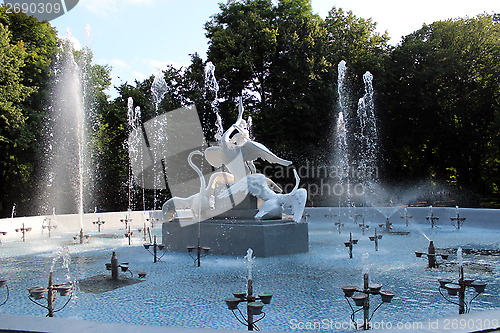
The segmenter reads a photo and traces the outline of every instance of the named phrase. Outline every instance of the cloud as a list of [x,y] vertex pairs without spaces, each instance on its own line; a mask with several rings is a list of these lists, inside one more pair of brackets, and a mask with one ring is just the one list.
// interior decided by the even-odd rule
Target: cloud
[[134,79],[135,80],[142,81],[148,78],[149,76],[143,73],[136,71],[132,71],[131,74]]
[[129,64],[124,61],[120,59],[116,59],[116,58],[110,61],[111,66],[116,67],[128,69],[131,67]]
[[79,5],[84,7],[91,12],[98,15],[106,17],[110,14],[114,13],[118,11],[118,6],[123,6],[121,5],[128,4],[137,6],[141,6],[152,5],[154,2],[154,0],[80,0]]
[[160,61],[151,59],[147,59],[146,61],[150,67],[152,67],[155,71],[156,72],[160,72],[158,71],[164,70],[171,64],[170,62]]
[[144,60],[152,70],[156,73],[162,70],[165,70],[168,66],[172,66],[175,68],[180,69],[181,67],[185,68],[189,66],[191,64],[189,63],[182,63],[170,61],[160,61],[153,59],[144,59]]

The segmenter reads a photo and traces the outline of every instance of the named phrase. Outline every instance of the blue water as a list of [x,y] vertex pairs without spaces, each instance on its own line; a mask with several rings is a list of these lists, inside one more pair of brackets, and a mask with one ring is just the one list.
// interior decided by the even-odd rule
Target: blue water
[[[267,316],[257,324],[262,329],[271,330],[298,331],[302,329],[335,331],[342,323],[349,324],[350,311],[341,289],[344,284],[361,286],[363,269],[369,271],[371,281],[384,284],[382,289],[392,289],[396,294],[391,303],[383,305],[373,317],[372,322],[391,322],[426,321],[432,318],[458,314],[458,307],[445,301],[438,293],[438,277],[458,277],[457,267],[428,269],[426,259],[415,257],[414,250],[427,251],[428,242],[421,231],[434,241],[436,248],[477,248],[500,249],[498,231],[470,227],[466,223],[461,230],[455,230],[451,225],[437,229],[421,225],[419,230],[399,224],[398,229],[411,231],[409,236],[383,234],[377,253],[368,238],[373,232],[374,222],[364,237],[357,225],[347,221],[340,235],[332,222],[317,218],[309,221],[310,251],[303,254],[255,259],[253,268],[254,292],[272,292],[274,296],[271,304],[264,307]],[[47,311],[28,300],[26,288],[37,285],[46,285],[51,264],[61,246],[68,246],[71,257],[69,272],[70,280],[77,280],[100,274],[110,274],[105,269],[105,263],[110,261],[112,251],[116,251],[119,261],[128,261],[133,274],[143,270],[147,275],[144,282],[99,294],[85,293],[77,290],[75,296],[64,310],[55,314],[59,317],[148,325],[245,329],[226,308],[224,300],[234,291],[245,290],[248,271],[243,252],[240,257],[210,255],[202,259],[201,267],[195,267],[187,253],[166,253],[161,262],[154,264],[152,256],[143,248],[140,234],[135,233],[132,246],[126,239],[108,239],[93,237],[87,245],[72,244],[72,235],[56,235],[51,238],[30,239],[25,243],[18,241],[5,242],[0,248],[0,278],[8,279],[10,298],[0,309],[0,313],[45,316]],[[488,282],[486,292],[472,303],[472,311],[500,308],[500,256],[464,256],[466,275]],[[353,248],[353,259],[349,259],[344,242],[349,239],[349,231],[360,241]],[[68,273],[57,261],[54,273],[56,282],[64,282]],[[367,267],[363,267],[361,258],[363,253],[369,254]],[[372,296],[372,310],[379,302],[379,296]],[[5,287],[0,292],[0,304],[4,301]],[[59,296],[56,303],[59,307],[66,300]],[[456,255],[451,255],[448,262],[456,262]],[[475,294],[472,290],[467,293],[468,299]],[[158,228],[154,232],[159,236],[162,230]],[[471,265],[480,268],[472,270]]]

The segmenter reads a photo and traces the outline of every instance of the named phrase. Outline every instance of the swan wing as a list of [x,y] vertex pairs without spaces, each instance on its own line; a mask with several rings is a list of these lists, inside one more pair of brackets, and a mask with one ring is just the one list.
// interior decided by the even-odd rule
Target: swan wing
[[303,214],[307,198],[307,191],[301,187],[292,193],[284,195],[284,207],[290,207],[292,212],[294,222],[300,222]]
[[256,160],[260,158],[271,163],[279,164],[285,166],[291,165],[293,162],[286,160],[280,158],[273,153],[265,146],[257,142],[253,141],[248,141],[241,146],[241,150],[242,156],[245,161],[252,161]]

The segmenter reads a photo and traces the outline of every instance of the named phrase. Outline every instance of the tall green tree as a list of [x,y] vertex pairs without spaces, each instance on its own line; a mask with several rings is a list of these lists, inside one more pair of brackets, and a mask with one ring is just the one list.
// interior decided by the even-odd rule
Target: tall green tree
[[231,1],[226,4],[220,3],[220,12],[212,16],[211,20],[206,23],[205,27],[209,41],[208,59],[214,62],[216,66],[216,72],[221,90],[221,95],[227,99],[234,99],[246,89],[258,92],[261,96],[263,105],[269,93],[265,88],[270,67],[276,48],[278,30],[274,23],[275,19],[275,9],[271,0],[245,0],[243,1]]
[[393,143],[391,155],[398,160],[397,164],[401,174],[411,175],[415,177],[432,177],[438,179],[446,179],[448,183],[466,188],[474,187],[484,193],[488,187],[495,186],[485,179],[490,172],[493,163],[498,169],[498,157],[493,158],[491,154],[494,138],[498,136],[498,127],[494,127],[494,118],[498,117],[500,84],[498,79],[500,58],[500,25],[493,15],[484,14],[476,17],[434,22],[405,37],[401,44],[394,50],[390,60],[392,78],[385,97],[389,99],[386,105],[389,117],[386,122],[390,128],[390,137],[387,141]]
[[390,50],[388,33],[381,34],[376,31],[377,24],[370,18],[367,19],[356,16],[352,11],[345,11],[341,8],[333,7],[329,12],[324,21],[324,25],[327,30],[328,42],[328,58],[333,64],[337,64],[342,60],[348,62],[349,68],[352,69],[352,74],[362,74],[369,69],[375,76],[379,76],[383,69],[383,64]]
[[2,154],[0,161],[0,210],[7,210],[6,206],[11,207],[19,197],[15,196],[16,191],[25,190],[29,187],[30,176],[33,171],[33,166],[26,163],[23,159],[21,154],[29,144],[31,134],[27,125],[27,117],[21,105],[36,89],[23,84],[23,69],[27,55],[22,42],[13,42],[8,28],[0,22],[0,150]]
[[[296,161],[299,157],[311,159],[317,157],[319,151],[324,149],[326,140],[329,135],[328,125],[335,96],[333,92],[332,67],[327,58],[328,49],[327,32],[323,25],[320,17],[312,13],[310,1],[300,0],[284,0],[279,2],[275,9],[276,17],[275,21],[278,28],[277,44],[276,51],[273,55],[268,84],[271,95],[257,120],[257,132],[262,140],[279,150],[294,157]],[[258,131],[260,124],[263,129]]]
[[206,24],[207,36],[209,40],[208,59],[215,64],[217,77],[220,81],[224,97],[230,101],[226,108],[235,110],[234,99],[242,93],[245,98],[245,105],[255,121],[255,133],[260,140],[281,155],[298,156],[297,152],[313,152],[309,147],[323,144],[326,131],[314,125],[327,117],[332,104],[330,95],[332,83],[330,79],[330,65],[325,57],[326,47],[326,31],[322,26],[322,19],[312,13],[310,1],[304,0],[282,0],[274,4],[269,0],[246,0],[242,1],[230,1],[226,4],[221,4],[220,11]]
[[[46,22],[39,22],[34,18],[23,13],[6,13],[6,6],[0,6],[0,23],[9,29],[11,43],[21,45],[24,50],[22,57],[23,66],[20,72],[20,81],[23,86],[32,88],[30,93],[25,94],[22,101],[18,103],[19,112],[22,116],[23,135],[18,136],[18,143],[14,152],[15,160],[19,170],[24,170],[22,173],[23,177],[13,182],[17,185],[11,187],[6,184],[0,190],[5,195],[9,196],[8,202],[4,202],[5,208],[2,214],[7,215],[13,202],[17,203],[17,211],[21,214],[34,214],[33,210],[37,205],[37,200],[33,200],[38,190],[40,177],[41,163],[44,154],[42,145],[44,132],[44,119],[47,114],[48,99],[50,94],[50,84],[52,68],[59,42],[57,38],[55,29]],[[22,174],[17,172],[10,175],[11,177]]]

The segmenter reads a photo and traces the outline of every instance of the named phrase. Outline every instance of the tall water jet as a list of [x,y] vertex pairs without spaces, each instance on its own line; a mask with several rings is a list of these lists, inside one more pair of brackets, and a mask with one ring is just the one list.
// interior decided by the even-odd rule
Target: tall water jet
[[365,93],[363,97],[359,99],[357,112],[357,116],[359,123],[359,133],[358,137],[360,150],[358,160],[358,165],[360,178],[359,181],[364,185],[365,191],[369,190],[373,193],[373,186],[377,179],[378,174],[377,170],[378,136],[376,120],[374,111],[373,94],[373,76],[370,72],[366,72],[363,76],[363,79],[365,87]]
[[222,119],[218,110],[218,99],[219,85],[215,76],[215,65],[211,62],[207,62],[205,66],[204,73],[204,85],[205,87],[204,96],[206,100],[212,100],[210,105],[212,109],[216,116],[216,120],[215,124],[216,128],[215,139],[216,141],[220,141],[224,132],[223,128]]
[[[369,71],[363,75],[364,89],[364,96],[359,99],[356,113],[350,111],[350,99],[348,86],[346,61],[342,60],[338,65],[337,91],[338,95],[338,116],[335,131],[335,142],[334,155],[339,187],[345,197],[346,206],[353,207],[359,199],[364,199],[363,205],[367,206],[365,201],[373,201],[373,197],[366,197],[374,193],[378,175],[377,165],[378,141],[377,121],[375,115],[373,98],[374,94],[373,83],[373,76]],[[339,207],[343,199],[339,198]]]
[[205,95],[206,99],[211,97],[207,95],[207,91],[208,92],[212,93],[212,101],[211,103],[212,109],[216,110],[216,106],[218,102],[218,97],[219,85],[216,79],[215,74],[215,65],[211,62],[207,62],[204,69],[204,82],[206,90]]
[[335,128],[334,164],[337,168],[337,183],[340,187],[341,191],[335,192],[340,194],[338,204],[341,206],[343,196],[345,195],[347,206],[351,205],[350,183],[349,174],[350,168],[349,164],[350,160],[350,156],[348,142],[348,128],[346,122],[349,116],[347,107],[348,103],[348,92],[346,79],[347,69],[346,63],[343,59],[338,65],[337,91],[338,93],[338,113],[337,122]]
[[[349,156],[347,140],[347,130],[343,112],[340,112],[338,116],[337,122],[335,130],[336,130],[336,164],[337,168],[338,182],[343,190],[347,189],[347,200],[349,200]],[[341,202],[341,198],[339,195],[339,207]]]
[[[154,121],[153,127],[158,130],[155,132],[156,138],[149,138],[154,142],[161,142],[166,143],[168,140],[168,136],[164,132],[167,127],[166,118],[159,118],[159,106],[168,90],[168,86],[166,82],[162,71],[158,71],[154,78],[151,88],[151,91],[155,108],[153,123]],[[159,177],[165,174],[167,167],[164,160],[161,160],[161,164],[157,163],[153,163],[153,211],[157,210],[157,205],[159,200],[158,195],[158,190],[162,181]],[[153,160],[158,162],[157,150],[153,150]],[[157,170],[161,166],[164,170]]]
[[[143,153],[142,149],[138,149],[138,147],[134,145],[129,145],[129,142],[134,142],[138,140],[136,137],[139,135],[139,131],[137,131],[141,126],[141,108],[138,106],[134,108],[134,102],[132,97],[129,97],[127,103],[127,119],[129,127],[129,136],[135,136],[132,140],[125,143],[128,147],[129,154],[133,155],[129,160],[129,168],[128,191],[128,209],[133,211],[134,193],[135,183],[130,160],[136,160],[140,161],[142,170],[144,168],[143,159],[142,153]],[[142,191],[142,209],[145,210],[145,191],[143,186]],[[144,180],[143,178],[141,184],[144,184]],[[140,177],[145,177],[142,173]]]
[[49,109],[49,117],[47,127],[47,163],[45,167],[47,171],[47,187],[44,206],[46,210],[50,207],[55,207],[59,213],[78,213],[81,232],[83,236],[84,194],[91,193],[92,175],[89,166],[91,162],[91,152],[88,138],[92,129],[90,123],[94,118],[89,104],[90,96],[86,80],[90,54],[85,49],[81,52],[79,59],[75,59],[73,47],[70,43],[64,43],[57,57],[56,64],[54,70],[55,77]]

